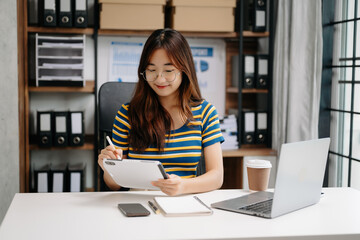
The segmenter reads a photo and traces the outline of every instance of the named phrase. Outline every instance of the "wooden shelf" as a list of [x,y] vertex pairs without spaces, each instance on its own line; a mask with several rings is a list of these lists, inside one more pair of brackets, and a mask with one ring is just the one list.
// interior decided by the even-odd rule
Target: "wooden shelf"
[[50,151],[57,150],[94,150],[94,145],[95,144],[86,142],[83,146],[75,147],[71,146],[63,147],[52,147],[48,148],[40,147],[36,144],[30,144],[30,150],[52,150]]
[[29,88],[29,92],[45,92],[43,93],[52,92],[67,92],[86,93],[94,93],[95,91],[95,81],[91,80],[93,81],[86,81],[85,83],[85,87],[78,87],[58,86],[52,86],[40,87],[30,86]]
[[[242,89],[242,93],[268,93],[268,89]],[[239,91],[237,87],[230,87],[226,89],[226,92],[229,93],[239,93]]]
[[59,34],[57,33],[66,34],[81,34],[90,35],[94,34],[94,29],[92,28],[68,28],[50,27],[44,27],[28,26],[27,28],[28,32],[39,33],[50,33]]
[[252,147],[254,148],[242,148],[234,150],[224,150],[222,151],[223,155],[224,158],[233,157],[255,156],[277,156],[277,151],[273,149],[267,148],[256,148]]
[[[186,37],[191,37],[212,38],[227,38],[236,39],[240,36],[238,32],[193,32],[181,31],[182,34]],[[98,32],[99,35],[110,35],[131,36],[148,36],[154,31],[150,30],[121,30],[103,29],[99,29]],[[243,34],[244,37],[249,38],[263,37],[267,37],[269,36],[269,32],[258,32],[244,31]]]

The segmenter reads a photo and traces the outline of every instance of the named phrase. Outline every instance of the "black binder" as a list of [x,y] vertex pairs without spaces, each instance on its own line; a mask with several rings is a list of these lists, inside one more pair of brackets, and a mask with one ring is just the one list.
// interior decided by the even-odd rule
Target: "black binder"
[[254,88],[255,86],[255,55],[251,55],[245,54],[247,55],[243,55],[243,66],[244,72],[242,84],[243,88]]
[[61,27],[72,27],[73,21],[73,17],[72,6],[73,8],[72,0],[58,0],[57,4],[58,14],[58,26]]
[[39,0],[39,10],[38,8],[39,16],[39,24],[40,22],[43,26],[50,27],[56,27],[57,22],[56,9],[56,0]]
[[87,2],[87,0],[74,0],[74,9],[73,7],[74,14],[74,27],[80,27],[84,28],[87,27],[88,21]]
[[256,80],[255,87],[259,89],[267,89],[268,87],[268,55],[264,55],[260,54],[256,56]]
[[242,143],[245,144],[254,144],[255,142],[255,121],[256,116],[255,115],[255,111],[249,110],[243,110],[242,113]]
[[46,192],[51,192],[50,175],[50,166],[51,165],[47,164],[34,170],[34,174],[35,186],[34,191],[37,192],[43,193]]
[[252,20],[253,28],[253,32],[265,32],[266,30],[267,11],[267,6],[266,1],[268,0],[254,0],[253,6],[253,22]]
[[257,111],[256,116],[256,135],[255,140],[256,144],[267,144],[268,139],[267,126],[267,117],[268,115],[266,111]]
[[80,146],[84,145],[84,121],[83,112],[79,111],[75,111],[73,112],[69,112],[69,120],[68,124],[69,128],[68,127],[69,139],[69,145],[72,146]]
[[68,180],[67,173],[67,163],[65,162],[63,162],[56,165],[52,165],[51,168],[51,192],[66,192],[67,190],[67,178]]
[[53,112],[51,111],[42,112],[44,111],[37,111],[37,131],[38,145],[41,147],[51,147],[52,145],[52,135],[53,123],[52,118]]
[[68,188],[70,192],[80,192],[84,191],[84,184],[85,164],[83,163],[69,163],[68,168],[69,177],[68,182],[69,180],[69,184]]
[[53,122],[54,130],[53,132],[54,136],[53,143],[54,141],[54,146],[58,146],[63,147],[68,145],[68,135],[67,130],[68,116],[68,112],[54,112],[53,117]]

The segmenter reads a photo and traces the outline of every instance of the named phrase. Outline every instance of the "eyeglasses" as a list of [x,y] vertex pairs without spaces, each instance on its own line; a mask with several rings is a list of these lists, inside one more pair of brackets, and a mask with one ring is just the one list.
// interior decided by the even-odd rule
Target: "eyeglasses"
[[[159,75],[157,71],[153,70],[150,70],[148,69],[141,73],[140,73],[146,81],[151,82],[155,81],[158,77]],[[176,76],[180,74],[180,72],[175,72],[175,70],[166,70],[162,72],[161,72],[160,76],[164,78],[167,82],[171,82],[175,81],[176,77]]]

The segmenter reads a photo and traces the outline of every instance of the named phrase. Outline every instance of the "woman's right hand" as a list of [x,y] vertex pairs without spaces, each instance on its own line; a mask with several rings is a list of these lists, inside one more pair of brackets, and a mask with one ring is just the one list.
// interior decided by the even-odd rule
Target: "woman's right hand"
[[103,165],[103,160],[104,158],[109,159],[122,159],[123,155],[123,151],[120,149],[115,149],[113,146],[109,145],[104,150],[103,148],[98,156],[98,163],[100,167],[104,170]]

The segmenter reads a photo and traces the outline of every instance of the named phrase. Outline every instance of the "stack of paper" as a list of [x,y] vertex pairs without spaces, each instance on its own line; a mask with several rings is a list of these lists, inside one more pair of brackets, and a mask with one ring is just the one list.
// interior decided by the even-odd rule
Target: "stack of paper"
[[225,140],[221,145],[222,150],[229,150],[238,149],[237,127],[237,120],[235,115],[230,115],[220,120],[220,126],[223,136]]

